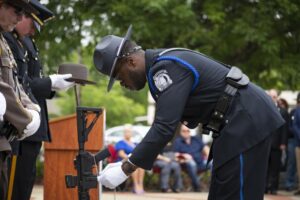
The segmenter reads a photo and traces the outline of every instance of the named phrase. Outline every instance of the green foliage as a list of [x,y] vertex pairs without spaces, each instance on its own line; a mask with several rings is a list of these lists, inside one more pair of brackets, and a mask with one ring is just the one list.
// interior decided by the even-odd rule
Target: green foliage
[[[124,35],[129,24],[133,24],[133,39],[142,45],[144,49],[151,48],[184,47],[197,50],[228,64],[238,66],[247,73],[252,81],[265,88],[270,88],[300,90],[300,77],[299,69],[300,61],[300,0],[279,0],[269,1],[247,0],[218,0],[214,1],[202,0],[149,0],[131,1],[121,0],[101,1],[91,0],[87,1],[71,0],[52,0],[46,5],[57,14],[55,19],[47,23],[38,39],[39,45],[44,62],[50,72],[55,71],[60,62],[78,62],[86,64],[90,69],[90,77],[97,82],[97,87],[83,89],[82,95],[83,101],[88,104],[107,107],[108,113],[117,122],[119,116],[124,116],[122,123],[132,110],[123,108],[138,104],[137,113],[145,114],[147,88],[141,93],[127,92],[117,89],[108,95],[105,91],[107,80],[96,71],[92,61],[93,49],[103,36],[109,34]],[[64,110],[71,111],[71,105],[64,105]],[[71,102],[72,95],[68,98],[64,96],[65,101]],[[89,99],[89,92],[93,92],[93,98]],[[144,106],[143,110],[138,106]]]
[[[145,107],[141,104],[136,102],[132,99],[125,96],[123,91],[119,85],[115,85],[113,90],[109,93],[107,93],[106,88],[106,82],[102,82],[105,86],[99,87],[99,85],[94,86],[90,86],[92,85],[81,87],[80,92],[81,95],[80,102],[82,106],[88,106],[92,107],[105,108],[106,112],[106,123],[108,127],[119,125],[125,123],[133,123],[136,116],[140,116],[145,114]],[[74,92],[71,91],[67,93],[60,93],[61,97],[60,98],[59,103],[61,110],[64,115],[74,113],[75,111],[75,99]]]

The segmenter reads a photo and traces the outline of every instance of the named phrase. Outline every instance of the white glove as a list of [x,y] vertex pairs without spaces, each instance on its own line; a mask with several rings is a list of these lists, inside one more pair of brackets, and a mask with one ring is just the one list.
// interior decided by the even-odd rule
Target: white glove
[[112,189],[116,188],[119,185],[125,181],[128,177],[123,171],[121,168],[122,162],[120,161],[121,162],[112,163],[107,165],[104,170],[100,172],[99,176],[97,178],[100,183],[106,187]]
[[0,92],[0,121],[3,121],[3,117],[6,111],[6,100],[3,94]]
[[28,109],[26,107],[26,109],[32,116],[32,120],[26,127],[22,136],[23,137],[18,138],[18,140],[22,140],[34,134],[38,129],[40,125],[40,116],[38,112],[34,110]]
[[76,83],[67,81],[65,80],[72,77],[72,74],[54,74],[49,76],[51,80],[52,88],[52,90],[58,91],[56,90],[62,90],[66,91],[67,90],[71,87],[75,85],[75,84]]

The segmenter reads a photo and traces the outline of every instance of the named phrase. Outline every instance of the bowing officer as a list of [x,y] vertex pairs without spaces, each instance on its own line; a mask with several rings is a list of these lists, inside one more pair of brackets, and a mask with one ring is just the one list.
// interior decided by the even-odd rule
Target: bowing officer
[[180,122],[193,129],[200,123],[204,125],[205,133],[213,133],[214,140],[211,153],[213,160],[212,178],[208,200],[234,200],[249,199],[262,200],[264,194],[265,178],[267,170],[267,163],[271,142],[271,133],[285,123],[271,99],[261,88],[250,82],[248,78],[240,69],[226,65],[195,51],[180,48],[166,49],[144,50],[134,42],[130,40],[131,30],[131,25],[125,37],[120,37],[112,35],[105,36],[96,47],[94,54],[94,62],[97,69],[102,73],[110,77],[108,92],[112,87],[114,81],[118,80],[123,87],[132,90],[141,90],[147,81],[151,93],[156,102],[156,112],[154,121],[151,128],[147,134],[137,146],[129,159],[118,163],[110,164],[100,173],[98,179],[105,187],[114,188],[122,182],[138,167],[149,170],[160,151],[173,138],[176,128]]

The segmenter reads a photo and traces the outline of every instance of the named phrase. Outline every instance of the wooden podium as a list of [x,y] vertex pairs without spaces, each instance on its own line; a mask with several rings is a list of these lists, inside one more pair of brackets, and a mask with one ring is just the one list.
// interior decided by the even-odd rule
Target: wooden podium
[[[44,200],[77,200],[78,196],[77,187],[69,189],[65,184],[65,175],[77,175],[77,172],[74,167],[74,160],[78,152],[78,144],[77,123],[76,114],[69,116],[55,119],[50,121],[50,128],[52,135],[52,143],[45,143],[45,151],[44,174]],[[85,144],[85,150],[94,153],[98,152],[103,146],[103,139],[105,112],[103,111],[88,136],[88,140]],[[99,189],[89,189],[90,200],[99,200]],[[90,114],[87,118],[88,119],[87,126],[88,126],[94,117],[94,114]]]

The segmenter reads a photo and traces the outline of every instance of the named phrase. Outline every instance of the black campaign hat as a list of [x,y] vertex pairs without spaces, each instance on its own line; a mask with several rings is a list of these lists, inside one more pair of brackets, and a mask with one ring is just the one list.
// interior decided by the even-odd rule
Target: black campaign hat
[[110,91],[115,81],[115,77],[113,77],[117,61],[120,57],[120,55],[123,49],[125,42],[130,39],[131,34],[132,30],[132,25],[130,25],[124,38],[113,35],[109,35],[104,37],[98,44],[95,49],[93,59],[94,57],[94,64],[97,70],[104,74],[109,76],[110,78],[109,83],[107,87],[107,91]]
[[28,0],[8,0],[4,1],[4,2],[14,7],[20,8],[24,10],[25,12],[29,14],[33,13],[38,14],[39,12],[34,8],[33,7],[29,2],[31,1]]
[[37,30],[40,31],[40,26],[43,26],[45,22],[46,22],[54,18],[54,15],[52,11],[47,8],[47,7],[42,4],[37,0],[30,0],[30,5],[31,5],[39,12],[38,14],[32,13],[31,12],[31,16],[34,20],[34,24]]

